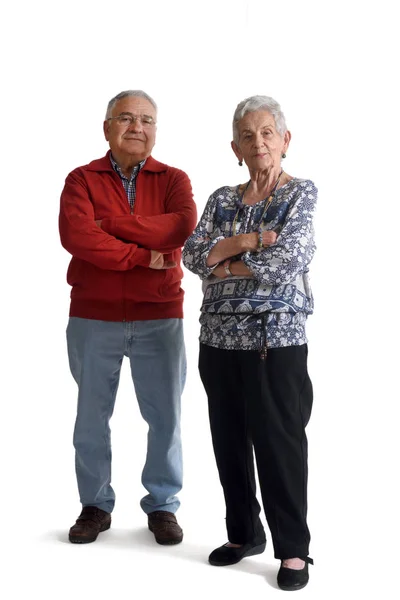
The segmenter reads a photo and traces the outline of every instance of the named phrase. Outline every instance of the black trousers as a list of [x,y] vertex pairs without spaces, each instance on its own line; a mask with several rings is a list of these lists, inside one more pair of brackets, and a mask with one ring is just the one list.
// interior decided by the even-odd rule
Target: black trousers
[[254,450],[263,505],[273,542],[275,558],[308,557],[310,536],[306,520],[307,510],[307,441],[305,429],[311,414],[313,396],[312,385],[307,370],[307,345],[270,349],[265,360],[261,359],[258,351],[223,350],[200,344],[199,372],[208,397],[210,423],[215,456],[226,503],[226,522],[229,541],[236,544],[259,543],[265,540],[265,533],[259,517],[261,508],[256,498],[256,488],[253,455]]

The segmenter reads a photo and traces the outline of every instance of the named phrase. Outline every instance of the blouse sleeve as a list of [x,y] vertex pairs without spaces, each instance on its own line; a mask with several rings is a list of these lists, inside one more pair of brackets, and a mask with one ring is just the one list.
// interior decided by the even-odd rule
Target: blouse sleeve
[[275,244],[258,252],[247,252],[242,255],[242,259],[257,280],[268,285],[285,285],[294,281],[298,275],[305,271],[315,252],[313,220],[318,191],[313,182],[307,181],[305,186],[300,189],[292,207],[288,214]]
[[182,254],[183,263],[186,268],[203,279],[208,277],[218,265],[218,263],[210,267],[206,265],[207,258],[211,250],[218,242],[225,238],[216,224],[217,192],[210,196],[203,213],[193,233],[187,240],[184,246]]

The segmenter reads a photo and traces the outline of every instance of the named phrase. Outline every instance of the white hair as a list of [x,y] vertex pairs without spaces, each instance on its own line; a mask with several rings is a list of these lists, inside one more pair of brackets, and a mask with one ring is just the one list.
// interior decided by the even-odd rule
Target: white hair
[[239,103],[235,111],[233,119],[233,139],[237,145],[239,141],[238,123],[247,113],[261,110],[267,110],[274,117],[276,129],[279,134],[283,136],[287,130],[285,118],[280,106],[272,97],[257,95],[245,99]]
[[141,97],[145,99],[150,102],[157,112],[157,106],[155,102],[148,94],[141,90],[128,90],[119,93],[119,94],[112,98],[108,104],[105,118],[106,120],[111,116],[112,110],[115,104],[120,100],[126,97]]

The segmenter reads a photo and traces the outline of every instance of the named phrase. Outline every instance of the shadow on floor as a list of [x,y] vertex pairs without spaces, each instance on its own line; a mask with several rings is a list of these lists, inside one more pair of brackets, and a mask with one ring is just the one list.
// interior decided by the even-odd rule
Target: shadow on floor
[[[165,546],[157,544],[152,533],[146,528],[139,528],[132,530],[113,528],[105,532],[101,533],[96,541],[96,547],[106,547],[125,549],[136,552],[150,551],[155,552],[159,555],[168,553],[169,557],[173,556],[178,559],[191,561],[203,564],[208,567],[218,569],[218,567],[210,567],[208,560],[208,556],[211,550],[210,546],[203,546],[186,542],[176,545]],[[271,587],[278,589],[276,579],[278,566],[274,565],[266,564],[258,557],[257,559],[247,558],[235,565],[224,567],[224,570],[234,570],[253,575],[262,576]],[[70,544],[66,530],[49,532],[41,538],[45,541],[54,541],[73,546],[89,546],[92,544]]]

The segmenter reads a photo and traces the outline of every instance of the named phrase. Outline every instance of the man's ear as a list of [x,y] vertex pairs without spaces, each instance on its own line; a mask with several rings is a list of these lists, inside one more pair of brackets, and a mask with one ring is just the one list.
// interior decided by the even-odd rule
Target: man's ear
[[110,126],[109,121],[105,120],[103,124],[103,130],[106,141],[109,141],[109,128]]

